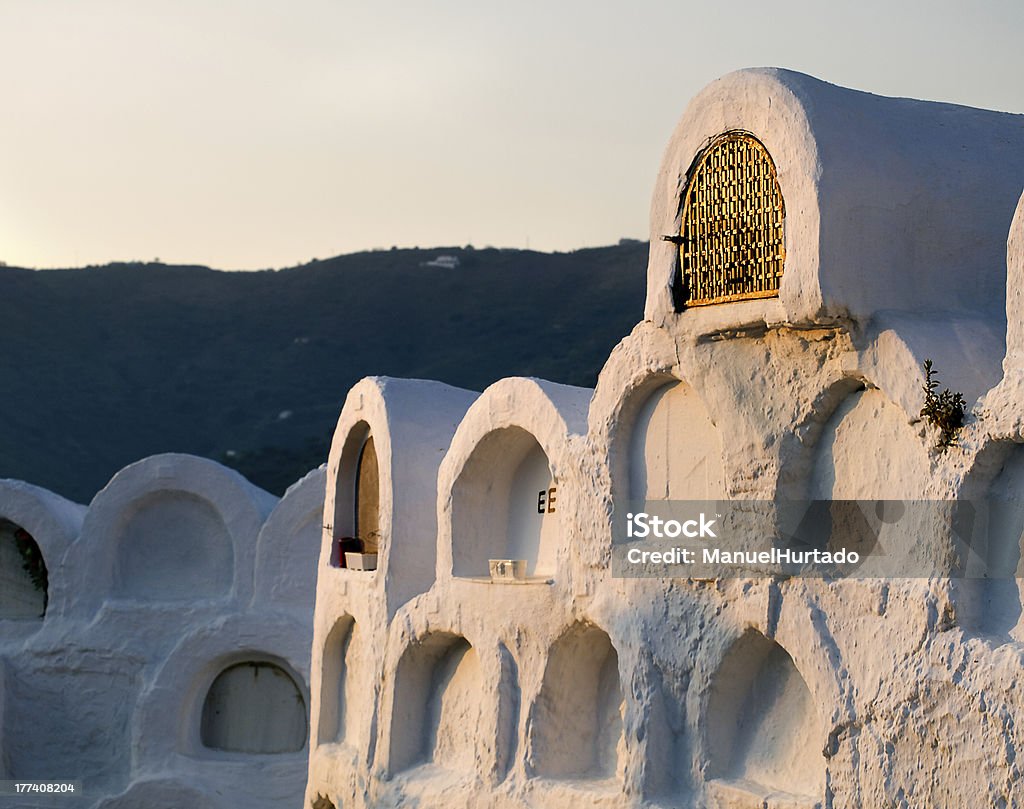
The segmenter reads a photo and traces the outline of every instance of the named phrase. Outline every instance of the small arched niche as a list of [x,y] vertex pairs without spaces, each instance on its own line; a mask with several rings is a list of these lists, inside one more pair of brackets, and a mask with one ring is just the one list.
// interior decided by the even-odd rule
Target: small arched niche
[[485,577],[489,575],[489,559],[525,560],[525,576],[547,579],[555,573],[557,547],[560,540],[560,508],[557,482],[552,475],[548,458],[536,439],[518,426],[492,431],[477,445],[456,481],[452,496],[452,535],[453,575],[464,577]]
[[207,692],[202,708],[200,727],[201,744],[207,749],[250,754],[279,754],[299,752],[304,749],[307,732],[306,704],[300,689],[293,678],[281,666],[265,661],[245,661],[228,666],[215,679]]
[[[957,503],[953,530],[960,541],[961,577],[955,581],[958,623],[969,633],[1005,640],[1009,637],[1019,638],[1022,613],[1021,554],[1024,538],[1024,446],[1011,447],[1002,465],[978,498],[962,499]],[[989,453],[1004,452],[1006,448],[992,444]]]
[[48,572],[41,550],[32,536],[24,529],[8,520],[0,519],[0,620],[36,621],[42,619],[46,611],[48,595]]
[[794,807],[817,806],[824,792],[825,763],[822,752],[825,741],[812,695],[788,653],[780,646],[755,630],[748,630],[729,650],[715,675],[704,721],[707,747],[707,777],[726,789],[750,795],[759,801],[780,793],[790,797]]
[[187,492],[167,490],[151,492],[130,505],[117,537],[113,592],[119,598],[140,601],[178,601],[223,597],[232,591],[234,571],[234,548],[228,529],[217,510],[206,500]]
[[722,438],[706,407],[692,387],[681,381],[660,386],[638,407],[629,443],[629,499],[633,501],[662,500],[711,500],[726,497]]
[[463,637],[445,633],[436,633],[408,647],[398,665],[392,715],[390,769],[395,773],[423,764],[430,764],[470,775],[474,770],[480,744],[479,733],[485,712],[482,674],[477,652]]
[[534,775],[559,779],[608,779],[620,776],[620,765],[622,761],[624,704],[619,681],[618,656],[607,633],[594,625],[580,624],[567,631],[551,648],[540,692],[534,708],[529,753],[529,766]]
[[335,484],[335,509],[333,517],[333,536],[332,565],[347,568],[345,553],[378,554],[382,544],[380,511],[381,493],[380,465],[375,441],[367,422],[359,422],[350,432],[343,448]]
[[807,489],[811,500],[905,499],[909,500],[920,499],[930,477],[928,454],[904,412],[877,389],[866,389],[853,393],[842,401],[827,421],[816,446]]
[[319,744],[346,743],[355,746],[360,742],[357,736],[357,706],[369,704],[371,698],[361,691],[370,685],[362,681],[360,663],[362,651],[357,624],[352,617],[345,615],[337,621],[328,636],[324,646],[320,682],[320,709],[317,739]]

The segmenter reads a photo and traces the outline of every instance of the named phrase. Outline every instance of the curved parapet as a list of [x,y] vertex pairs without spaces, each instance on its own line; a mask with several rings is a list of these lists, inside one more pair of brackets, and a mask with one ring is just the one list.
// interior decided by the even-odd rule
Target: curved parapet
[[[18,625],[49,613],[61,613],[66,600],[73,596],[74,590],[67,587],[60,561],[67,548],[79,534],[86,509],[49,491],[20,481],[0,480],[0,552],[3,556],[0,565],[0,624],[16,621]],[[12,623],[4,635],[19,634]]]
[[571,508],[563,493],[573,491],[572,480],[579,472],[570,444],[571,437],[585,435],[591,390],[524,378],[508,378],[491,385],[470,409],[455,435],[438,477],[438,577],[488,578],[490,560],[516,560],[526,563],[521,577],[542,581],[556,576],[567,526],[562,514]]
[[138,605],[222,602],[247,603],[252,594],[256,535],[278,499],[251,484],[238,473],[212,461],[188,455],[166,454],[149,457],[122,469],[94,499],[85,518],[79,538],[66,552],[64,563],[68,571],[69,585],[79,594],[73,609],[85,617],[104,601],[127,602]]
[[[437,382],[376,377],[363,379],[350,390],[338,421],[327,466],[327,488],[324,503],[324,529],[320,563],[321,581],[325,571],[365,583],[374,580],[385,593],[389,615],[411,597],[426,590],[433,580],[435,561],[436,512],[434,508],[438,467],[458,424],[477,394]],[[372,570],[360,570],[346,563],[345,553],[375,554]]]
[[[683,328],[700,333],[756,323],[818,324],[849,320],[866,321],[883,310],[912,311],[1003,322],[1005,234],[1024,179],[1024,117],[946,104],[885,97],[838,87],[799,73],[775,68],[733,72],[707,86],[689,104],[669,143],[656,184],[651,211],[651,241],[646,318],[668,324],[682,311]],[[781,223],[783,259],[776,297],[746,300],[727,306],[686,308],[678,295],[680,251],[662,236],[680,236],[688,184],[706,149],[729,132],[749,135],[767,150],[781,195]],[[743,294],[742,266],[731,264],[722,270],[736,286],[725,290]],[[754,225],[741,220],[740,247]],[[736,180],[724,173],[721,185]]]
[[315,603],[316,573],[319,557],[326,470],[321,467],[310,472],[299,481],[289,487],[261,529],[256,544],[255,582],[252,607],[259,609],[293,609],[310,621]]

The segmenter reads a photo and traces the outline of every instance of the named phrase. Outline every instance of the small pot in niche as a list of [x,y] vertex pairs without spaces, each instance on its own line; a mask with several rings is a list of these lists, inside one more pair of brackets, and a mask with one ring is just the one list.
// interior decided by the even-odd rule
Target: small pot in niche
[[371,571],[376,570],[377,564],[377,553],[372,553],[349,552],[345,553],[346,567],[353,570]]

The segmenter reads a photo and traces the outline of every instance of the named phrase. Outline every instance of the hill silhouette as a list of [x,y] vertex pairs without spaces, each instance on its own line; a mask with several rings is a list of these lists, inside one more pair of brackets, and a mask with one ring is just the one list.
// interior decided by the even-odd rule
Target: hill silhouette
[[[624,240],[619,245],[556,254],[488,248],[397,249],[351,254],[276,271],[224,272],[202,267],[145,263],[44,271],[0,267],[0,476],[25,480],[87,503],[118,469],[152,453],[176,451],[214,458],[237,468],[257,484],[276,493],[325,460],[332,432],[348,388],[366,374],[436,379],[478,391],[503,376],[526,375],[590,387],[611,349],[643,315],[647,243]],[[457,257],[459,267],[424,266],[441,255]]]

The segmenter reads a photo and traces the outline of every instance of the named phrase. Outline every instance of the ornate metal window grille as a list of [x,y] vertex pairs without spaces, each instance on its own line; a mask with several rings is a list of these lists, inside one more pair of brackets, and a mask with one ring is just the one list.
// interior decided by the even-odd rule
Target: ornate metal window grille
[[748,133],[733,131],[719,136],[698,157],[691,168],[684,193],[679,244],[682,294],[679,303],[686,307],[777,296],[784,263],[784,204],[773,161],[762,143]]

